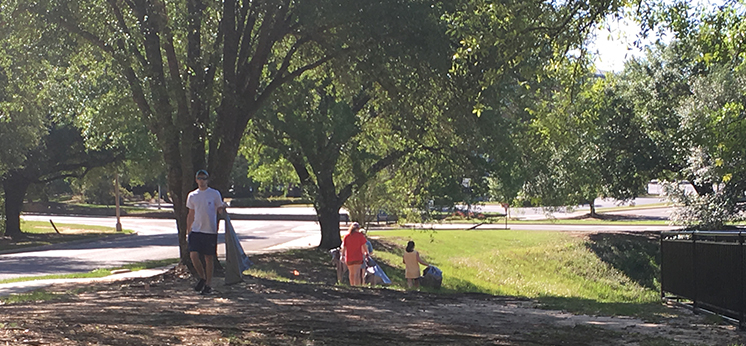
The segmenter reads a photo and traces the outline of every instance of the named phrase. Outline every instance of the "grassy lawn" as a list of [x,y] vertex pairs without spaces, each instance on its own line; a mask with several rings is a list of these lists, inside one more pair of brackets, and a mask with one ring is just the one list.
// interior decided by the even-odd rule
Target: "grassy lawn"
[[74,241],[93,239],[116,234],[129,234],[134,233],[130,230],[124,230],[118,233],[114,227],[67,224],[55,224],[60,233],[59,235],[49,222],[39,221],[27,221],[21,220],[21,229],[24,233],[25,237],[21,239],[14,239],[0,238],[0,251],[5,251],[38,246],[62,243]]
[[386,264],[385,272],[402,287],[404,282],[401,255],[407,240],[415,240],[417,248],[426,261],[439,267],[444,273],[443,292],[478,292],[496,295],[524,296],[537,299],[548,307],[579,313],[613,315],[630,315],[652,318],[660,312],[658,248],[654,235],[600,234],[587,237],[581,237],[558,232],[524,231],[401,231],[370,232],[370,236],[377,239],[375,257]]

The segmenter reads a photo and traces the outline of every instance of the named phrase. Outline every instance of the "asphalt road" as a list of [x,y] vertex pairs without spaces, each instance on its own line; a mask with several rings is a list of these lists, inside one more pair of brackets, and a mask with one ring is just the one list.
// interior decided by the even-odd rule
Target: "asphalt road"
[[[171,219],[122,218],[122,227],[136,232],[138,234],[89,242],[55,245],[51,249],[0,255],[0,279],[4,279],[23,276],[31,276],[85,272],[99,268],[119,266],[128,263],[179,257],[178,242],[175,221]],[[238,235],[244,250],[248,253],[263,251],[286,243],[306,240],[310,245],[317,245],[320,229],[317,223],[301,221],[252,221],[234,220],[232,224]],[[75,224],[98,225],[114,227],[116,222],[115,217],[86,217],[64,216],[23,215],[24,220],[47,221],[51,219],[57,224]],[[224,226],[221,221],[221,233],[219,237],[218,255],[223,257],[225,250],[222,230]]]

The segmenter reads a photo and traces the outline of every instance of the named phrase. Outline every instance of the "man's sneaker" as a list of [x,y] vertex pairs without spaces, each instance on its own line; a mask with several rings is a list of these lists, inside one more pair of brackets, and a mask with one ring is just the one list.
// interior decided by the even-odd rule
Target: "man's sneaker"
[[212,293],[212,288],[209,286],[205,285],[203,289],[201,290],[200,294],[203,295],[207,295]]
[[200,292],[204,289],[206,285],[206,281],[204,279],[200,279],[194,288],[195,291]]

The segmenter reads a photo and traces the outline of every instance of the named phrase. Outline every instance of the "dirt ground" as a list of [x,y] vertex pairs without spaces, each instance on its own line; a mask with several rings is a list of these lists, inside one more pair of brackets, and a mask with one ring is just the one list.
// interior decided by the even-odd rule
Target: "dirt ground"
[[[739,345],[746,342],[743,334],[730,325],[706,323],[703,317],[690,314],[687,310],[671,307],[671,316],[657,323],[648,323],[631,318],[582,316],[537,308],[537,302],[526,299],[475,294],[442,294],[374,288],[353,288],[320,283],[314,284],[268,280],[249,277],[242,283],[226,287],[217,277],[215,294],[202,297],[192,290],[193,278],[182,269],[178,268],[153,278],[86,285],[60,285],[47,288],[48,292],[64,293],[58,300],[0,305],[0,345],[352,345],[434,345]],[[330,267],[319,283],[334,277]]]

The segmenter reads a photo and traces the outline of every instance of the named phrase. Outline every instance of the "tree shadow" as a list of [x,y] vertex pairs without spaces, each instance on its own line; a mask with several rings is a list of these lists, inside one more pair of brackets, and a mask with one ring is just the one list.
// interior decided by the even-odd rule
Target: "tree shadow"
[[599,259],[623,273],[633,281],[646,288],[654,290],[659,290],[660,266],[660,246],[659,242],[660,232],[654,231],[647,231],[643,232],[598,233],[588,236],[589,240],[586,244],[587,248],[597,255]]
[[567,219],[572,220],[584,220],[593,219],[607,221],[663,221],[668,220],[668,217],[661,216],[641,215],[612,214],[602,213],[598,213],[594,216],[589,213],[579,215],[567,218]]
[[544,296],[536,297],[540,308],[551,310],[560,310],[576,314],[598,315],[605,316],[634,316],[643,319],[644,321],[656,323],[660,322],[667,317],[678,316],[686,313],[687,311],[664,305],[657,302],[600,302],[596,300],[576,297]]

